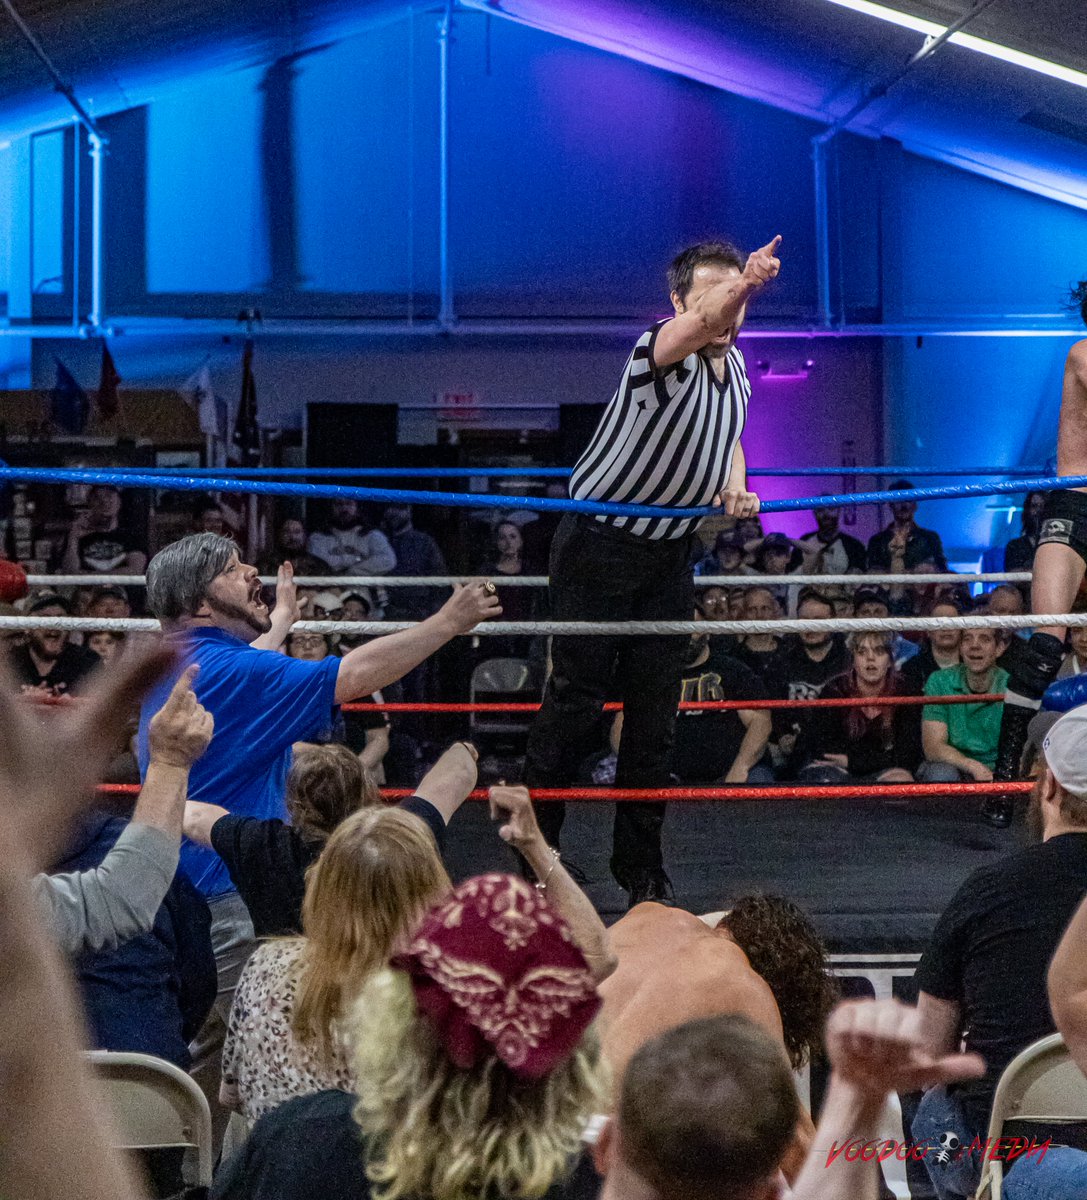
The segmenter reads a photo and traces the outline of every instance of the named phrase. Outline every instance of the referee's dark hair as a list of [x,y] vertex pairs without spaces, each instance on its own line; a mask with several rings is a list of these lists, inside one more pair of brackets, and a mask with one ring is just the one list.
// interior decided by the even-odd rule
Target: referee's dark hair
[[736,269],[742,272],[746,261],[740,250],[733,244],[721,241],[706,241],[686,248],[675,257],[669,267],[667,275],[670,294],[675,294],[681,302],[685,300],[692,286],[696,267],[708,265]]

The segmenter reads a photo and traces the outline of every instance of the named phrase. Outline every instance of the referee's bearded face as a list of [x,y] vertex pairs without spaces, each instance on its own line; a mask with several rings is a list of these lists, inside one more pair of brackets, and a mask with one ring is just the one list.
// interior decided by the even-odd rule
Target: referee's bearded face
[[[694,268],[692,285],[685,298],[681,298],[675,291],[670,295],[675,313],[679,315],[697,306],[700,299],[711,289],[723,283],[734,281],[740,278],[741,272],[733,267],[725,267],[715,264],[705,264]],[[713,339],[703,347],[713,356],[724,356],[734,344],[746,317],[746,305],[740,309],[734,324],[723,335]]]
[[256,568],[252,565],[241,563],[238,554],[233,554],[222,572],[212,580],[205,597],[205,604],[211,615],[214,624],[240,637],[243,641],[250,642],[271,628],[269,608],[263,601],[261,586]]

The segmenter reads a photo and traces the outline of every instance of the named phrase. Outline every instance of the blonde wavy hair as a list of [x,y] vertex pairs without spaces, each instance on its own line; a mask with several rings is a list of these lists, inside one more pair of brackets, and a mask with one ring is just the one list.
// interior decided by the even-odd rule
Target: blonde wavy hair
[[345,819],[331,834],[323,851],[307,873],[302,915],[304,942],[297,966],[297,997],[290,1022],[298,1041],[313,1047],[326,1062],[332,1060],[336,1043],[333,1026],[346,1015],[367,976],[384,965],[398,946],[406,943],[426,912],[453,889],[431,833],[419,818],[399,808],[361,809]]
[[519,1080],[495,1054],[469,1070],[453,1065],[428,1020],[419,1014],[407,973],[386,968],[367,979],[351,1019],[358,1098],[354,1117],[368,1138],[367,1174],[375,1200],[399,1200],[423,1196],[431,1200],[478,1200],[482,1196],[500,1196],[515,1200],[537,1200],[571,1167],[586,1120],[607,1104],[608,1080],[595,1024],[588,1027],[572,1054],[541,1080]]

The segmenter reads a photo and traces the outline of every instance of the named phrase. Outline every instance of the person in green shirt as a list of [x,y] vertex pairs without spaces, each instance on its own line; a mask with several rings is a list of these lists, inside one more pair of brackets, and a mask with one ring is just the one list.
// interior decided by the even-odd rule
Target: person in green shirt
[[[997,753],[1003,704],[999,701],[924,706],[922,714],[922,739],[925,758],[917,774],[918,781],[933,783],[964,782],[992,782]],[[1006,637],[1001,630],[970,629],[963,632],[960,650],[962,661],[957,665],[935,671],[927,680],[923,692],[927,696],[990,694],[1003,692],[1009,673],[995,664],[1006,647]]]

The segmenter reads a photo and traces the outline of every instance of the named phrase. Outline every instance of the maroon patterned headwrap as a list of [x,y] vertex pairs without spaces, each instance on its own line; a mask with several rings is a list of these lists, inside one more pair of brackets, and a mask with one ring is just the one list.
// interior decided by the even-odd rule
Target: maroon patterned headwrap
[[601,1006],[589,967],[568,926],[540,891],[517,877],[489,873],[463,882],[448,899],[428,914],[407,952],[392,959],[392,964],[410,975],[418,1007],[431,1021],[447,1054],[455,1065],[465,1070],[496,1054],[519,1079],[540,1079],[571,1054]]

